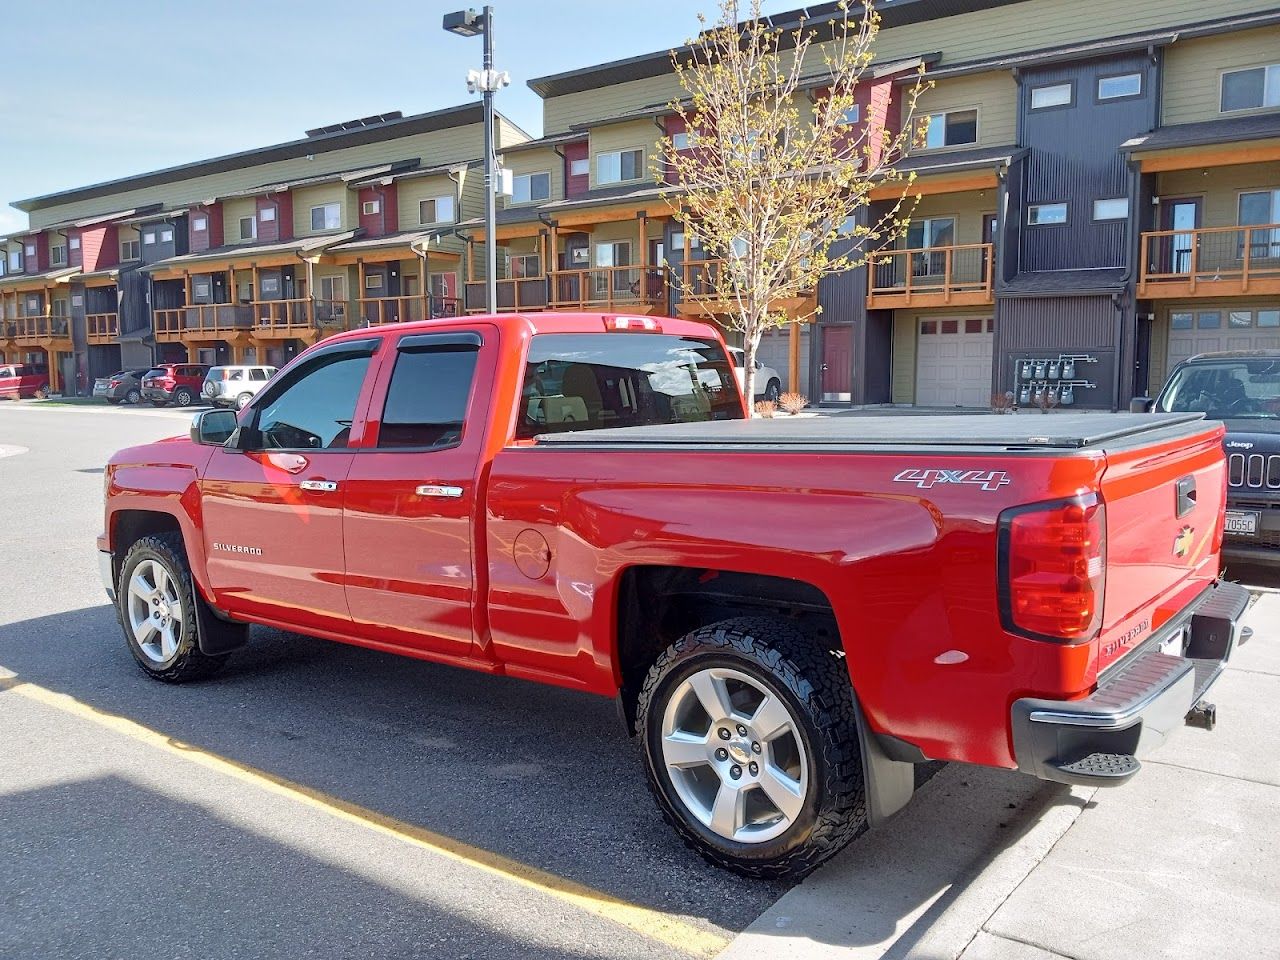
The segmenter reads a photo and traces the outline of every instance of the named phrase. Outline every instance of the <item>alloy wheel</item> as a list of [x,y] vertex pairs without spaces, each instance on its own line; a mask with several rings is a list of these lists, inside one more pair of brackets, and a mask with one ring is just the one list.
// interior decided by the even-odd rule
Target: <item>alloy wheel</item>
[[132,635],[142,653],[153,663],[162,664],[173,658],[180,642],[184,617],[178,582],[159,561],[144,558],[134,569],[128,587],[128,618]]

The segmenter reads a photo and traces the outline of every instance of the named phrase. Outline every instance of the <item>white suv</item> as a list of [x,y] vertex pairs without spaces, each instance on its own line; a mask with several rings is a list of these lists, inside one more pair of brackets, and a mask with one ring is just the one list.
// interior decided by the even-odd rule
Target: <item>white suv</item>
[[202,390],[205,399],[215,406],[229,406],[238,410],[247,405],[277,371],[276,367],[252,365],[213,366],[207,374]]
[[[764,365],[758,358],[755,362],[755,371],[754,386],[756,397],[776,402],[781,394],[781,383],[779,374],[775,369]],[[733,362],[735,375],[740,389],[745,388],[745,351],[736,347],[729,347],[728,351]]]

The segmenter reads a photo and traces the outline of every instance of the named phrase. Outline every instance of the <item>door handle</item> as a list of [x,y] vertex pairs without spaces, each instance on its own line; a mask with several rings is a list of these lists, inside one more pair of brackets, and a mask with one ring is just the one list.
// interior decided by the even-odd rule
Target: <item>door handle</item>
[[335,481],[317,480],[303,480],[299,485],[302,490],[318,492],[335,492],[338,488],[338,483]]
[[461,498],[464,492],[462,487],[458,486],[434,484],[423,484],[416,488],[415,492],[418,496],[437,498]]

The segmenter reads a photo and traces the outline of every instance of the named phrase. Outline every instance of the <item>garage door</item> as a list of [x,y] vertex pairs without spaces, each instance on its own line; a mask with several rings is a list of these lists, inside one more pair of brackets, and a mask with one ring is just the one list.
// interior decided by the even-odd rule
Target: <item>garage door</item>
[[1280,349],[1280,308],[1249,309],[1241,308],[1236,310],[1203,310],[1191,312],[1171,312],[1169,316],[1169,337],[1166,374],[1179,362],[1199,353],[1233,350]]
[[947,319],[920,319],[917,353],[916,406],[952,407],[956,406],[986,408],[990,406],[992,387],[993,322],[991,318]]

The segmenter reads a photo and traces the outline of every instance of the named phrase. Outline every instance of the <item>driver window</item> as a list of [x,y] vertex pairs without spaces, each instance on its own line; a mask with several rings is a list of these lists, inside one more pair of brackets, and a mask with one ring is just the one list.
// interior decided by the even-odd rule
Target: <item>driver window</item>
[[350,430],[359,396],[371,358],[368,354],[340,353],[317,359],[316,365],[309,368],[270,401],[262,410],[257,423],[264,447],[271,449],[323,449],[346,448],[350,437]]
[[441,449],[456,446],[461,442],[466,410],[469,402],[478,352],[478,343],[437,345],[426,349],[401,349],[397,356],[388,390],[377,442],[379,448]]

